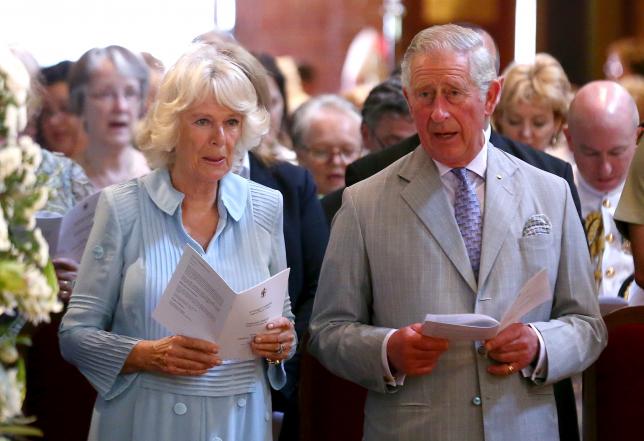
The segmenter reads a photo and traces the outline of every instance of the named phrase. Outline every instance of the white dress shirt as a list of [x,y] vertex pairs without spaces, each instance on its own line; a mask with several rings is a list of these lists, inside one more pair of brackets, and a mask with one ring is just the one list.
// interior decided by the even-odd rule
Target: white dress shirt
[[598,289],[599,296],[617,296],[620,288],[626,278],[634,273],[634,263],[630,243],[624,239],[617,228],[613,217],[624,186],[624,182],[610,192],[601,192],[592,187],[575,168],[575,177],[581,204],[582,215],[584,219],[592,212],[600,212],[604,231],[604,247],[600,265],[602,276]]

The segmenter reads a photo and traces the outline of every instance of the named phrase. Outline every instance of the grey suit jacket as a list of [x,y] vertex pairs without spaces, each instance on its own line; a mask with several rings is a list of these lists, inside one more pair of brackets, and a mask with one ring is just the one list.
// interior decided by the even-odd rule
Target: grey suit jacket
[[[370,178],[346,189],[342,207],[335,219],[318,286],[311,325],[311,350],[330,371],[370,389],[365,408],[364,434],[366,440],[558,440],[556,411],[551,383],[586,369],[598,356],[606,343],[606,330],[599,312],[584,235],[566,182],[510,156],[489,144],[480,270],[479,279],[475,280],[463,241],[435,164],[421,147]],[[478,353],[473,342],[453,343],[430,375],[410,377],[392,394],[384,379],[381,361],[382,342],[389,331],[423,320],[426,313],[484,313],[499,320],[523,284],[541,268],[546,268],[554,295],[552,303],[543,305],[522,318],[538,328],[544,340],[548,363],[545,384],[537,385],[520,375],[494,377],[485,370],[492,361]],[[547,216],[552,228],[548,234],[528,235],[527,221],[540,214]]]

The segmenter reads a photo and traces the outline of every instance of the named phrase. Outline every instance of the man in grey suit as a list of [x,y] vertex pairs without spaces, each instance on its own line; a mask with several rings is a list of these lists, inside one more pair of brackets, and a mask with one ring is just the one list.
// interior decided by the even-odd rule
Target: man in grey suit
[[[420,138],[420,146],[381,172],[343,191],[343,205],[336,216],[320,277],[311,324],[310,349],[330,371],[369,389],[365,410],[364,435],[366,440],[555,440],[559,439],[552,383],[582,371],[596,359],[606,343],[606,330],[599,313],[585,239],[566,181],[531,166],[495,148],[488,140],[484,121],[494,110],[500,90],[493,59],[476,32],[452,24],[427,28],[415,37],[403,58],[403,86]],[[486,342],[457,342],[421,335],[421,324],[426,313],[481,313],[500,319],[527,280],[544,268],[554,297]]]

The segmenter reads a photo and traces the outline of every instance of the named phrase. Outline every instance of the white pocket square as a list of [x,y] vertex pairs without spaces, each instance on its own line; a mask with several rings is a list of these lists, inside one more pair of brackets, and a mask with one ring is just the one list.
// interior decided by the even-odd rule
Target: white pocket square
[[542,235],[546,235],[551,233],[552,226],[550,221],[548,217],[544,214],[535,214],[528,219],[523,228],[522,237],[528,237]]

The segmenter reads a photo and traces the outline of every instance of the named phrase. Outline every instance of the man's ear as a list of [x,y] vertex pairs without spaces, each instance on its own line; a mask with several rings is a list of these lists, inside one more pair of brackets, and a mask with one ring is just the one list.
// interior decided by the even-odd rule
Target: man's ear
[[490,83],[486,96],[485,103],[485,113],[488,117],[492,115],[497,104],[500,98],[502,82],[502,80],[496,79]]

